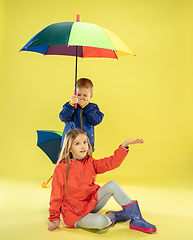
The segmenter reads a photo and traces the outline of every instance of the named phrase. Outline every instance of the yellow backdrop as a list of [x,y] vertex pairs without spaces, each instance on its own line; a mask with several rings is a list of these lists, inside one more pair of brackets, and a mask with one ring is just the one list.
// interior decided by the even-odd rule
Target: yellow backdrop
[[[171,239],[192,239],[193,231],[191,226],[193,211],[192,205],[193,199],[192,185],[193,181],[193,155],[192,151],[193,139],[193,113],[192,109],[193,95],[193,74],[192,69],[193,57],[193,37],[192,33],[193,15],[193,0],[121,0],[117,1],[103,0],[92,1],[88,0],[33,0],[0,0],[0,173],[0,232],[3,239],[37,240],[50,239],[99,239],[138,239],[146,236],[156,240]],[[37,139],[36,130],[63,130],[64,125],[59,119],[58,115],[64,103],[70,99],[74,89],[74,78],[75,58],[64,56],[44,56],[38,53],[24,52],[18,52],[35,34],[50,24],[65,21],[76,21],[76,14],[80,14],[80,21],[93,23],[110,30],[119,36],[131,49],[138,57],[129,56],[120,58],[120,60],[104,59],[78,59],[78,77],[87,77],[93,80],[94,86],[94,95],[92,101],[98,104],[101,110],[105,115],[103,122],[96,128],[96,149],[95,156],[99,158],[112,154],[115,148],[127,138],[143,137],[145,141],[143,145],[135,145],[130,147],[130,153],[121,166],[117,169],[99,176],[97,180],[101,185],[111,180],[117,181],[131,198],[139,200],[140,207],[146,220],[156,225],[158,229],[158,233],[152,236],[128,229],[128,222],[119,223],[114,227],[106,229],[106,234],[96,234],[100,232],[85,231],[81,229],[72,230],[61,225],[61,229],[51,233],[46,230],[50,223],[47,221],[50,190],[50,183],[47,189],[42,189],[40,185],[52,175],[54,166],[48,158],[36,145]],[[104,213],[109,210],[119,210],[120,206],[112,198],[101,212]]]
[[47,1],[5,0],[0,2],[0,22],[1,36],[0,43],[1,85],[0,89],[1,107],[0,120],[1,156],[1,178],[16,179],[33,179],[46,180],[52,174],[54,166],[43,152],[36,145],[37,138],[35,130],[63,130],[64,125],[59,119],[58,115],[64,103],[70,99],[73,93],[75,58],[64,56],[44,56],[40,54],[28,52],[18,52],[28,40],[43,28],[50,24],[63,21],[75,21],[76,14],[80,14],[80,21],[93,23],[108,29],[118,35],[131,49],[138,57],[128,56],[119,60],[105,59],[78,59],[78,77],[87,77],[93,80],[94,86],[94,95],[92,101],[98,104],[101,110],[105,115],[103,122],[96,128],[96,149],[95,156],[98,158],[110,155],[118,145],[128,138],[144,137],[145,143],[141,145],[131,146],[129,155],[122,166],[118,169],[98,177],[98,182],[105,182],[109,180],[115,180],[122,184],[151,184],[170,180],[179,182],[183,179],[191,184],[193,167],[192,156],[193,131],[192,92],[193,87],[192,78],[192,22],[193,18],[191,12],[192,2],[187,0],[181,1],[126,0],[114,1],[86,1],[65,0]]

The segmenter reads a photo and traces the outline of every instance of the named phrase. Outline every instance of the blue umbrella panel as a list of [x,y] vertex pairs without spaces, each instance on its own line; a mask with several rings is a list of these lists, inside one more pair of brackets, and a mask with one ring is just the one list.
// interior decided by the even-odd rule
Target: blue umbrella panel
[[41,130],[37,130],[37,137],[38,135],[37,145],[50,159],[55,165],[60,151],[61,140],[62,138],[62,132],[58,131],[51,131]]

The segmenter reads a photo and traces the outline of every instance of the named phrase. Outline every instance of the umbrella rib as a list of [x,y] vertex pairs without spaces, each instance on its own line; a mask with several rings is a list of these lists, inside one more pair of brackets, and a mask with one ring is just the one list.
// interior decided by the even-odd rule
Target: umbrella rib
[[114,50],[115,55],[117,59],[118,61],[119,59],[116,52],[118,51],[116,50]]
[[50,46],[49,45],[44,55],[45,56],[46,55],[48,50]]

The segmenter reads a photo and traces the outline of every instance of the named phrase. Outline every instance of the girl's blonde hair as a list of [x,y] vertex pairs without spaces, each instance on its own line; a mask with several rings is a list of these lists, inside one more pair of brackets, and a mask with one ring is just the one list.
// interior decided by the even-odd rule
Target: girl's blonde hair
[[66,133],[63,144],[59,157],[57,161],[57,166],[62,160],[66,160],[65,161],[67,167],[66,176],[66,181],[65,188],[68,194],[68,187],[67,189],[69,173],[71,164],[70,160],[73,157],[71,151],[70,151],[72,143],[78,136],[82,134],[86,136],[88,144],[88,149],[87,156],[92,156],[92,148],[87,135],[83,130],[79,129],[73,129]]

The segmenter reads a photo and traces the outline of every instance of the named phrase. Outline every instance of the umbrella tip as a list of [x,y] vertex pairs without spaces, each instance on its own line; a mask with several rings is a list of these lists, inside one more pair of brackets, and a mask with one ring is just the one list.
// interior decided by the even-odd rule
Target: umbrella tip
[[77,14],[77,19],[75,20],[79,22],[80,20],[80,14]]

